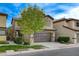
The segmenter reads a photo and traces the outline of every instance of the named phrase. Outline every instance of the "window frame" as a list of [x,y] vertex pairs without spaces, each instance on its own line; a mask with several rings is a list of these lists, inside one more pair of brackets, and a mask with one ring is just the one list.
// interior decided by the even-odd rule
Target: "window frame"
[[76,24],[77,27],[79,27],[79,21],[77,21]]
[[1,31],[5,33],[1,34],[1,32],[0,32],[0,36],[5,36],[6,34],[5,28],[6,29],[5,27],[0,27],[0,31]]

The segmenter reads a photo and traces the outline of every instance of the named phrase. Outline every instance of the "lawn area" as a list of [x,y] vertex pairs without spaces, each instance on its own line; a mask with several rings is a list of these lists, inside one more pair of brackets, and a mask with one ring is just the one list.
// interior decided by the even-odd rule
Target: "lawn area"
[[30,45],[32,46],[28,45],[7,45],[5,46],[0,46],[0,52],[6,52],[6,50],[12,50],[16,51],[26,49],[26,50],[30,48],[37,49],[41,49],[45,47],[41,45]]

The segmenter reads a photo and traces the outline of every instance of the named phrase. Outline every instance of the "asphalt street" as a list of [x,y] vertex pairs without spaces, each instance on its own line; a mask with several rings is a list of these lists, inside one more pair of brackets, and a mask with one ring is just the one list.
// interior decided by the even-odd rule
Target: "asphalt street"
[[25,53],[13,55],[14,56],[79,56],[79,47],[75,47],[77,48],[68,48],[55,50],[42,51],[29,53]]

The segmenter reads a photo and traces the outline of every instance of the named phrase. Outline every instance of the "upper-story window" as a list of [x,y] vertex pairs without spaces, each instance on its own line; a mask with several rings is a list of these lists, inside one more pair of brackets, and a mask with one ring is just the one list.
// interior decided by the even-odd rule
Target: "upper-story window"
[[76,21],[76,26],[79,27],[79,20],[77,23]]
[[0,35],[5,35],[5,29],[4,28],[0,28]]

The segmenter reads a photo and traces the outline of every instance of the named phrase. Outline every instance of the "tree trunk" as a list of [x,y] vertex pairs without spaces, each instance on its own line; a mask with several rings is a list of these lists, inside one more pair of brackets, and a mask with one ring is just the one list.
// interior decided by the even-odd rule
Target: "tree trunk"
[[34,34],[29,34],[31,35],[24,35],[21,37],[25,40],[23,41],[26,42],[30,44],[31,46],[33,44],[34,40]]
[[30,44],[31,46],[34,42],[34,34],[31,34],[30,37]]

